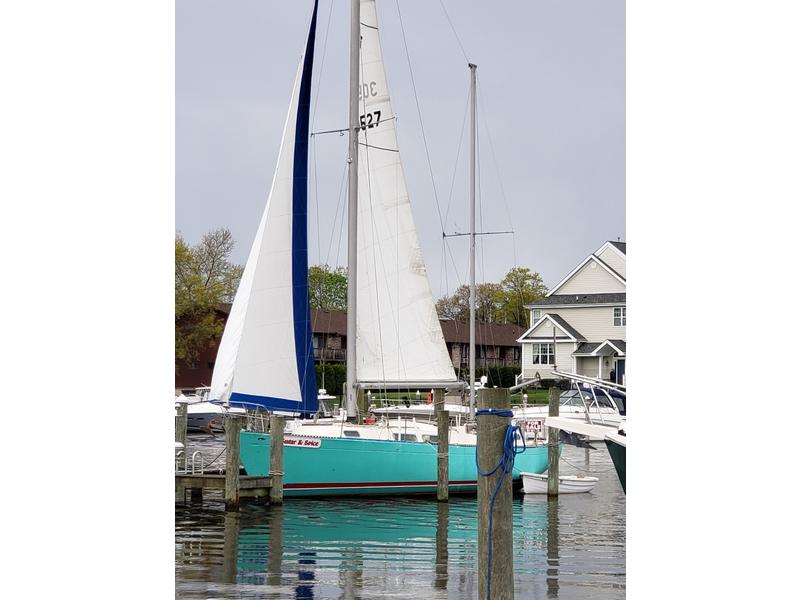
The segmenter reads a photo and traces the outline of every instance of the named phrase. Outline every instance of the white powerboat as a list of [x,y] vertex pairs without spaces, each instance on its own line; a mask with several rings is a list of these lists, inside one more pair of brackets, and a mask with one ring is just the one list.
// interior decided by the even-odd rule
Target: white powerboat
[[[589,476],[576,475],[574,476],[559,476],[559,486],[558,490],[559,494],[582,493],[591,491],[599,480],[597,477]],[[548,490],[548,473],[539,474],[523,472],[522,476],[524,492],[530,494],[546,494]]]

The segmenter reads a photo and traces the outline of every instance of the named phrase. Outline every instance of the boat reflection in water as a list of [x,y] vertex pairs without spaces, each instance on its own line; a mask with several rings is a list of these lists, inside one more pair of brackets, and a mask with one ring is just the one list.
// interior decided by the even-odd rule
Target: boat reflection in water
[[[344,497],[333,499],[287,499],[283,506],[244,504],[240,514],[224,512],[222,501],[208,495],[201,506],[176,504],[176,598],[224,598],[478,598],[476,503],[475,497],[452,497],[449,503],[439,503],[430,497]],[[515,594],[520,598],[625,598],[625,498],[606,455],[598,469],[610,469],[591,494],[576,494],[549,501],[546,496],[516,495],[513,500]],[[577,461],[583,450],[567,448],[568,458]]]

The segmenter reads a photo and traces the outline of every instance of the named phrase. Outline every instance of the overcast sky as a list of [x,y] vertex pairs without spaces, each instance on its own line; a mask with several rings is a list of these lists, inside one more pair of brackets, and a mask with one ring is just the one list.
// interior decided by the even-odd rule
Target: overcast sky
[[[550,287],[606,240],[625,239],[625,1],[619,0],[443,1],[469,60],[478,64],[480,195],[479,229],[486,231],[515,230],[515,235],[486,236],[479,241],[478,280],[498,281],[515,263],[539,272]],[[312,0],[275,1],[261,0],[176,0],[176,228],[190,242],[196,242],[205,231],[228,226],[238,243],[232,259],[244,263],[269,191],[295,73],[309,23]],[[398,118],[398,136],[411,201],[433,292],[436,298],[467,279],[466,237],[447,241],[452,257],[444,252],[436,196],[447,233],[467,231],[467,131],[459,149],[468,91],[467,62],[438,0],[378,0],[378,14],[391,99]],[[341,229],[346,138],[330,134],[313,137],[310,165],[310,262],[345,263],[346,232]],[[346,127],[347,110],[349,1],[321,0],[312,102],[312,132]],[[431,163],[429,168],[398,13],[399,3]]]

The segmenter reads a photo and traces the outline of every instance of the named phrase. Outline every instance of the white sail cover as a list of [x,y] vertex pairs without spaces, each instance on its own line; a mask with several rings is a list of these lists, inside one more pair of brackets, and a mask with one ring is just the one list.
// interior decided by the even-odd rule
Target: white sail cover
[[271,189],[226,325],[217,354],[209,398],[234,403],[254,403],[268,408],[312,412],[316,410],[316,395],[307,289],[307,246],[306,233],[308,114],[316,16],[316,1],[305,54],[301,59],[292,94]]
[[362,127],[359,137],[358,180],[358,218],[356,379],[360,382],[454,382],[456,378],[438,319],[414,222],[400,158],[396,134],[396,123],[390,102],[379,37],[375,0],[361,0],[361,60],[360,111]]

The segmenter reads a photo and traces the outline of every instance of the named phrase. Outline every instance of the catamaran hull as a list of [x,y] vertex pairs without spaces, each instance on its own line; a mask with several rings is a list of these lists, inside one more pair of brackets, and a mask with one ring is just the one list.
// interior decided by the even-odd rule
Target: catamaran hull
[[[287,437],[284,446],[284,496],[377,495],[398,495],[435,493],[437,485],[437,446],[429,443],[337,438]],[[450,445],[449,450],[449,489],[451,493],[474,493],[477,488],[477,472],[474,446]],[[267,476],[269,472],[269,435],[242,431],[240,439],[241,462],[249,476]],[[513,479],[518,482],[522,471],[541,473],[547,469],[547,447],[529,447],[525,452],[516,456],[513,475]]]

